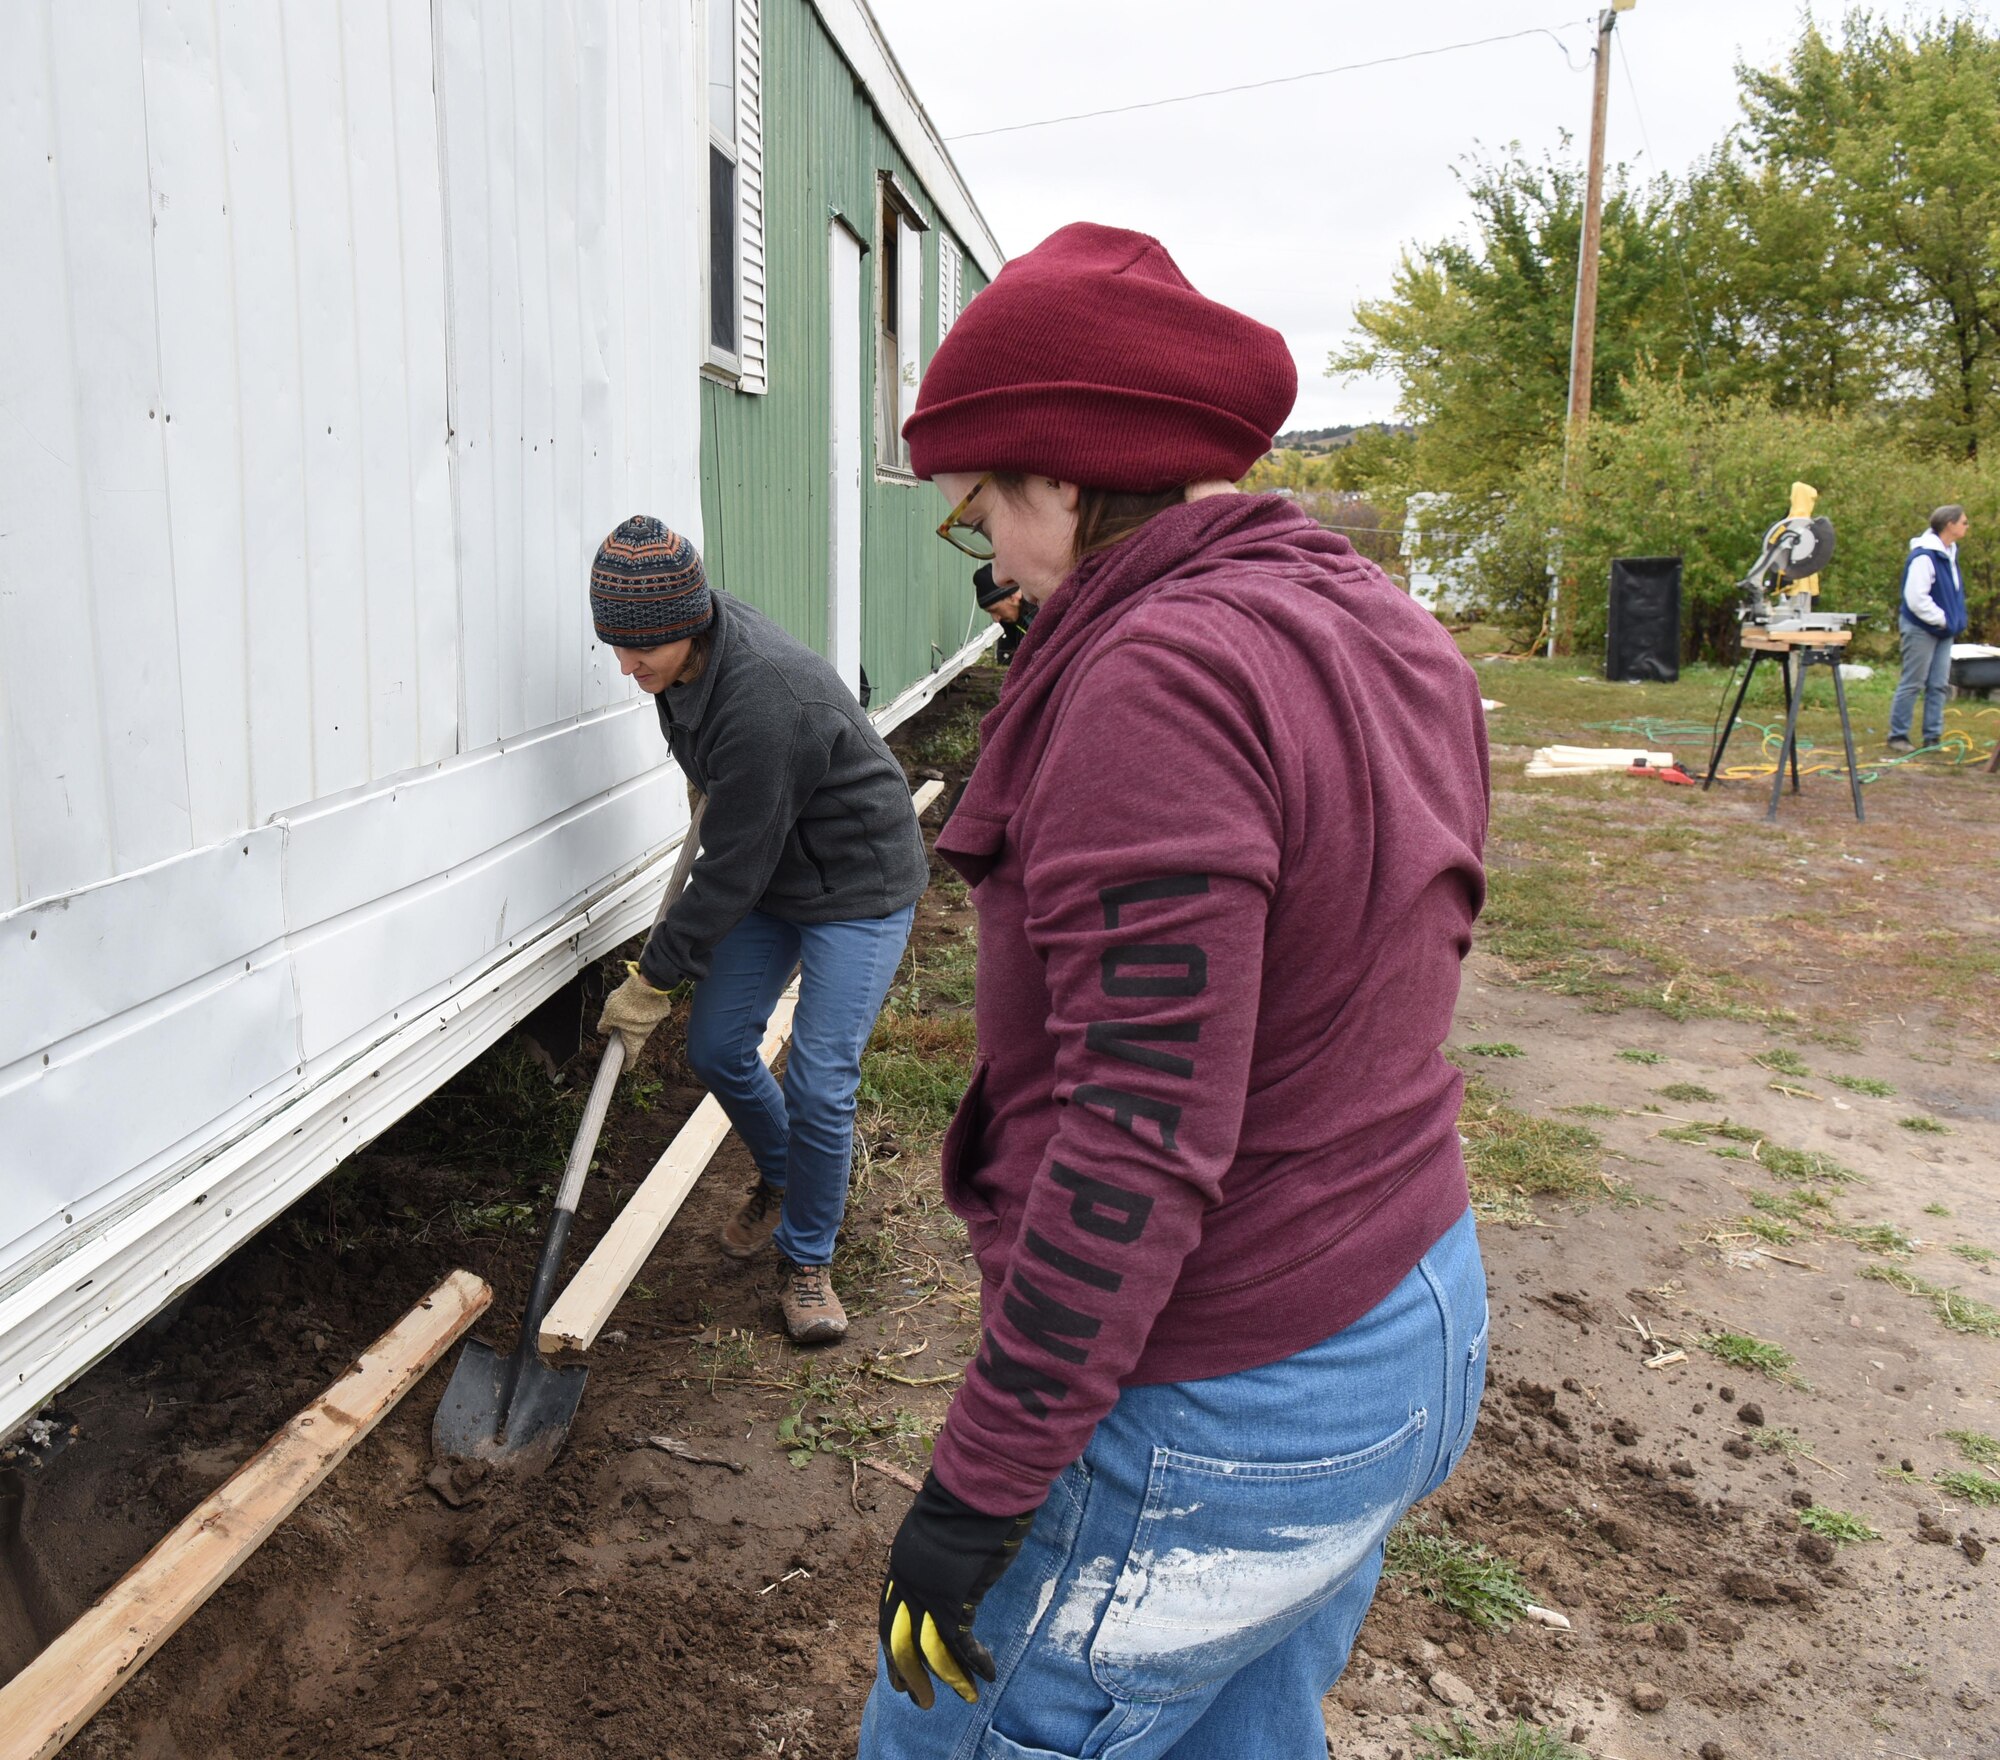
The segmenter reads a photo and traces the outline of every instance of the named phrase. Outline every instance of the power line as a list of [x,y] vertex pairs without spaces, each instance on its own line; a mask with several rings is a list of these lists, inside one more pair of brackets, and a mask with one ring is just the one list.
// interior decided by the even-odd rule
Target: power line
[[1239,84],[963,133],[945,137],[949,143],[1187,103],[1213,97],[1247,92],[1357,71],[1373,69],[1536,36],[1548,36],[1569,61],[1569,52],[1556,31],[1575,27],[1574,20],[1557,27],[1538,27],[1431,47],[1365,61]]

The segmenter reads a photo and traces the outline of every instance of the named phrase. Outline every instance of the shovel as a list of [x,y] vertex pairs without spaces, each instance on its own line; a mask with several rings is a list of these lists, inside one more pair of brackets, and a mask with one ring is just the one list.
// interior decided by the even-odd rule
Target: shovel
[[[582,1187],[625,1059],[623,1039],[614,1032],[605,1047],[566,1166],[548,1233],[534,1275],[515,1350],[506,1358],[477,1339],[466,1343],[433,1421],[434,1451],[448,1459],[499,1464],[530,1474],[544,1472],[561,1449],[581,1399],[589,1368],[584,1363],[553,1368],[541,1358],[537,1345],[541,1323],[553,1296]],[[656,925],[683,891],[697,851],[705,801],[698,799],[655,921]]]

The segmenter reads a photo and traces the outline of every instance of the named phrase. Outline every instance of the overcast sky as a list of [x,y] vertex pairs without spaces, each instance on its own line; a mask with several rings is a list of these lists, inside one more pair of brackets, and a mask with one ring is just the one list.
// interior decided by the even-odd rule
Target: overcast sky
[[[869,0],[899,58],[1006,251],[1017,254],[1072,219],[1123,225],[1158,235],[1199,289],[1282,329],[1300,365],[1297,428],[1391,417],[1393,386],[1324,377],[1327,353],[1349,333],[1353,303],[1387,292],[1402,246],[1461,228],[1469,211],[1454,173],[1468,154],[1517,141],[1534,156],[1556,146],[1563,129],[1587,141],[1594,11],[1574,0],[1433,0],[1424,6],[1317,0]],[[1611,85],[1607,157],[1647,169],[1684,170],[1737,121],[1735,62],[1773,67],[1801,29],[1799,0],[1641,0],[1618,19]],[[1565,48],[1546,34],[1250,92],[1018,132],[957,139],[1004,125],[1401,54],[1536,27],[1551,27]],[[1825,0],[1815,9],[1824,26],[1839,15]]]

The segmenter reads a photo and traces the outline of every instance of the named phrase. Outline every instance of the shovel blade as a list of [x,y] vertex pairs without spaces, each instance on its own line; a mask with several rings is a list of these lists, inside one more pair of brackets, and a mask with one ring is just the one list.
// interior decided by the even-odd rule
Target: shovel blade
[[505,1465],[513,1470],[536,1474],[546,1469],[559,1453],[580,1402],[589,1369],[583,1364],[552,1368],[537,1355],[531,1355],[508,1390],[514,1362],[477,1340],[467,1341],[436,1414],[433,1427],[434,1450],[443,1457]]

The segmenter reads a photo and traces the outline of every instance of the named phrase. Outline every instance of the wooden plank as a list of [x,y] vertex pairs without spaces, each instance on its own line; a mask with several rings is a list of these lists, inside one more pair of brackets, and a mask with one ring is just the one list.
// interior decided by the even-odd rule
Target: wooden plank
[[57,1753],[345,1458],[491,1303],[492,1288],[468,1271],[454,1271],[358,1358],[338,1380],[197,1507],[128,1574],[0,1691],[0,1760],[40,1760]]
[[1801,647],[1838,646],[1851,642],[1853,632],[1849,629],[1770,629],[1758,626],[1745,626],[1740,642],[1744,648],[1769,652],[1780,652]]
[[[588,1349],[643,1266],[731,1127],[717,1099],[705,1097],[544,1317],[537,1341],[542,1352]],[[798,995],[796,979],[775,1006],[759,1054],[768,1065],[788,1041]]]
[[915,815],[920,820],[944,791],[945,785],[942,781],[934,780],[924,783],[912,796],[912,804]]

